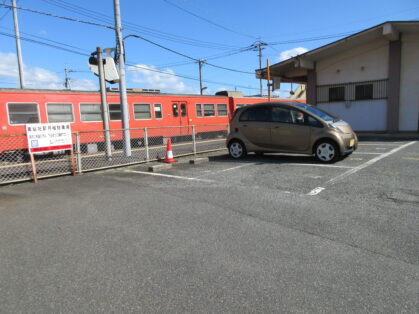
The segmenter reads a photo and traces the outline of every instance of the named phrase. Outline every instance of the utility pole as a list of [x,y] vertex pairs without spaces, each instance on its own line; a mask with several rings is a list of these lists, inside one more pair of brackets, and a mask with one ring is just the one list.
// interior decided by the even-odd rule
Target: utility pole
[[116,33],[116,37],[118,56],[118,63],[120,80],[119,83],[121,106],[122,116],[123,138],[124,140],[124,153],[126,157],[131,157],[131,143],[129,125],[129,113],[127,101],[126,84],[125,71],[124,48],[122,34],[121,18],[120,9],[120,0],[114,0],[115,29]]
[[68,74],[69,73],[73,71],[66,68],[64,69],[65,75],[65,81],[64,85],[66,89],[71,90],[71,80]]
[[105,145],[106,155],[109,161],[112,157],[111,140],[109,126],[109,110],[107,102],[106,86],[104,68],[103,62],[102,51],[100,47],[97,47],[96,54],[97,54],[98,66],[100,89],[102,109],[102,113],[103,125],[105,132]]
[[[255,51],[257,48],[259,60],[259,69],[263,68],[262,67],[262,50],[265,49],[261,47],[266,46],[267,46],[267,43],[260,41],[252,45]],[[262,79],[258,79],[260,80],[260,96],[262,96],[262,91],[263,93],[262,86]]]
[[24,87],[24,82],[23,67],[21,51],[20,40],[20,33],[19,29],[17,13],[16,4],[16,0],[12,0],[13,12],[14,25],[16,42],[17,59],[18,63],[19,78],[20,84],[20,88],[23,89]]
[[203,87],[202,82],[202,64],[205,63],[205,60],[201,59],[198,60],[199,66],[199,72],[200,88],[200,95],[203,95],[203,90],[207,87]]

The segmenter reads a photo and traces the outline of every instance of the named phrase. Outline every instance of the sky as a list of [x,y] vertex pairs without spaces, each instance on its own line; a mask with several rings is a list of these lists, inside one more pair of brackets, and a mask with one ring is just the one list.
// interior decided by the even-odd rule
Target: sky
[[[206,60],[202,67],[204,94],[212,95],[221,90],[238,90],[249,96],[259,94],[259,82],[254,73],[259,67],[258,52],[250,47],[256,43],[261,42],[267,43],[262,52],[262,68],[269,58],[270,65],[340,39],[367,28],[389,21],[419,20],[419,2],[415,0],[352,0],[348,1],[308,0],[293,1],[267,0],[262,2],[253,0],[152,0],[146,1],[120,0],[123,29],[121,34],[125,37],[127,88],[158,89],[166,93],[199,94],[199,67],[196,60]],[[65,68],[71,81],[71,88],[75,90],[97,90],[99,86],[98,78],[88,69],[88,57],[97,47],[112,48],[116,45],[115,31],[108,26],[114,27],[114,13],[113,0],[17,0],[17,6],[50,14],[80,20],[77,22],[19,9],[18,14],[24,70],[25,88],[64,89]],[[0,88],[18,88],[19,84],[12,12],[8,7],[0,6]],[[281,90],[274,93],[282,97],[289,97],[290,84],[281,84]],[[11,0],[0,0],[0,4],[11,5]],[[266,81],[263,81],[264,88],[263,93],[267,94]],[[127,35],[137,35],[141,38]]]

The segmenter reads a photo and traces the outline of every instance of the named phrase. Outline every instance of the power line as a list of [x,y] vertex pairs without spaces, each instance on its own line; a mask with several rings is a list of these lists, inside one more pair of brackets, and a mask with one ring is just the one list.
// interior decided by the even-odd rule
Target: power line
[[[112,26],[95,23],[67,17],[57,15],[41,11],[25,8],[16,6],[16,10],[17,9],[30,12],[48,16],[61,19],[87,24],[96,26],[108,28],[113,30],[116,29]],[[13,7],[12,5],[8,5],[4,3],[3,3],[1,4],[0,5],[2,6],[10,8],[14,8]]]
[[[69,49],[65,48],[55,45],[36,40],[21,36],[20,39],[23,40],[34,43],[61,50],[75,54],[87,57],[91,56],[88,54]],[[185,75],[162,71],[158,70],[129,63],[126,63],[127,66],[129,66],[149,71],[182,78],[197,81],[199,81],[199,78],[197,78]],[[258,90],[252,87],[234,84],[224,82],[220,82],[208,80],[203,80],[203,82],[210,83],[218,85],[223,85],[241,87],[239,88]],[[0,32],[0,35],[15,38],[15,35],[2,32]]]
[[[32,39],[25,37],[20,36],[20,39],[26,41],[42,45],[53,48],[80,55],[85,56],[90,56],[90,54],[83,53],[70,49],[47,43]],[[0,32],[0,36],[1,35],[8,37],[15,38],[17,37],[13,34],[10,34],[2,32]]]
[[[124,22],[123,25],[126,30],[140,31],[145,34],[158,38],[178,43],[200,47],[215,49],[224,49],[238,48],[233,46],[224,44],[216,43],[193,39],[183,36],[176,35],[164,32],[158,31],[154,29],[138,25],[134,23],[128,22]],[[69,3],[65,1],[45,0],[41,0],[47,3],[61,8],[90,18],[96,20],[103,22],[112,23],[113,19],[106,15],[75,5]]]
[[182,11],[194,16],[197,18],[198,18],[205,21],[210,24],[218,27],[227,31],[243,36],[250,38],[257,39],[257,37],[236,31],[222,25],[214,22],[208,19],[198,15],[186,9],[182,8],[182,7],[167,0],[162,0],[165,2],[177,8]]
[[[135,34],[134,38],[135,37],[136,37],[148,42],[161,48],[166,50],[184,57],[197,62],[199,62],[203,59],[194,58],[174,50],[166,47],[162,45],[150,40],[143,37],[139,35]],[[225,70],[240,73],[242,73],[254,75],[254,72],[250,72],[233,69],[221,66],[215,65],[210,63],[206,63],[207,65]],[[247,49],[251,49],[250,47]]]

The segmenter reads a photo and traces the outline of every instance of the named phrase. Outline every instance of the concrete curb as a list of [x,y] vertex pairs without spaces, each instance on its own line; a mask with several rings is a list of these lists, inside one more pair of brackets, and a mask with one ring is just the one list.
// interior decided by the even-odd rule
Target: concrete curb
[[415,140],[419,140],[419,133],[413,133],[408,132],[410,133],[396,133],[392,134],[386,133],[356,133],[360,141],[400,141]]
[[148,169],[149,172],[156,172],[158,171],[172,168],[172,163],[165,163],[163,164],[158,164],[149,166]]
[[206,157],[202,158],[197,158],[190,160],[189,161],[190,164],[201,164],[209,161],[209,157]]

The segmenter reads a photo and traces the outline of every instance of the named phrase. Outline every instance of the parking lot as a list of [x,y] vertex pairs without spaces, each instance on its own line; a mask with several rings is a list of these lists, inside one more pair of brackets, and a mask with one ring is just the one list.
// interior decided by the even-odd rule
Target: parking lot
[[25,312],[113,312],[176,313],[313,312],[414,313],[418,310],[419,232],[418,218],[419,202],[419,141],[363,141],[352,155],[334,164],[320,164],[310,157],[275,154],[260,156],[251,154],[244,160],[232,160],[225,150],[208,155],[208,161],[191,165],[188,158],[180,159],[172,168],[150,173],[145,165],[121,168],[101,172],[44,180],[37,184],[28,183],[0,187],[0,313]]

